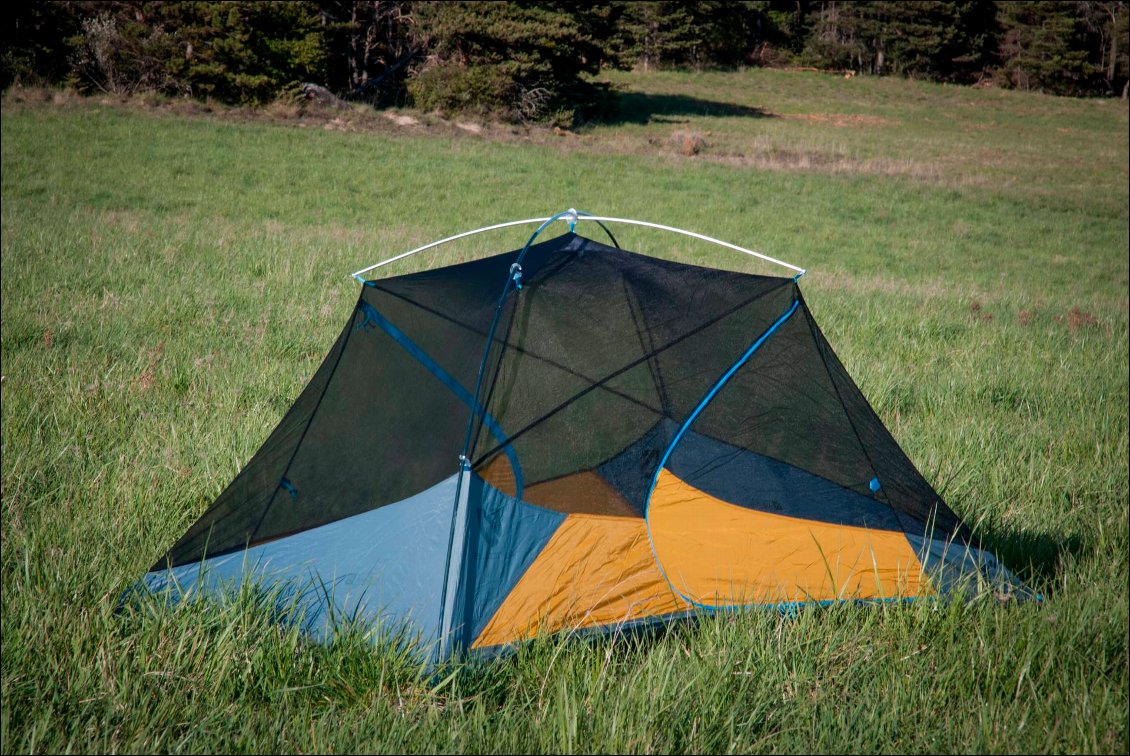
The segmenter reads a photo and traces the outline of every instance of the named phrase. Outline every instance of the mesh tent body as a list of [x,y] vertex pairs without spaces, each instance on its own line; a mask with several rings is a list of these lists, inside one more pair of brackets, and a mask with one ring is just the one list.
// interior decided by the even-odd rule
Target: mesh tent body
[[665,621],[723,607],[940,596],[968,583],[1022,587],[971,535],[906,456],[843,367],[812,317],[795,278],[744,274],[672,262],[610,247],[571,232],[525,250],[519,286],[508,286],[519,250],[444,268],[367,282],[333,348],[292,407],[244,469],[144,578],[149,588],[208,593],[248,580],[287,585],[311,634],[328,638],[341,616],[403,630],[434,654],[497,651],[538,634]]

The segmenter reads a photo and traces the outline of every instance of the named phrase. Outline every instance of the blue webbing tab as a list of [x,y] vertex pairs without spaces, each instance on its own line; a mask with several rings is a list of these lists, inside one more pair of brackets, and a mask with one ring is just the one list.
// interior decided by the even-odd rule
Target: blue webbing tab
[[712,387],[680,427],[658,463],[645,501],[644,514],[645,525],[653,558],[665,581],[678,596],[695,607],[710,610],[730,609],[756,605],[713,605],[700,603],[682,593],[670,580],[655,550],[649,517],[651,499],[661,471],[685,433],[698,416],[732,377],[779,327],[792,316],[799,306],[799,300],[795,295],[791,307],[758,338],[753,343]]
[[484,423],[501,445],[514,471],[516,486],[516,497],[520,499],[523,491],[523,479],[517,456],[506,435],[496,421],[471,395],[460,383],[437,363],[420,347],[369,303],[361,299],[360,306],[366,319],[357,325],[360,330],[371,323],[380,327],[414,358],[443,383],[462,401],[470,407],[473,413],[482,417]]

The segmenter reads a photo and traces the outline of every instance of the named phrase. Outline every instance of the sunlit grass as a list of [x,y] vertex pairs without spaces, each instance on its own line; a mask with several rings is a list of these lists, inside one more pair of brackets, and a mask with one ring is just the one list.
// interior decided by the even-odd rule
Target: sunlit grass
[[[883,80],[843,80],[806,74],[746,73],[615,78],[626,89],[764,109],[780,117],[659,112],[563,137],[487,139],[391,129],[351,132],[215,117],[186,118],[89,101],[4,105],[0,301],[2,448],[2,695],[0,751],[714,752],[719,751],[1126,751],[1128,747],[1128,248],[1125,106]],[[492,222],[551,213],[569,207],[668,223],[745,244],[810,269],[801,286],[826,335],[913,461],[1010,566],[1047,597],[1043,603],[835,607],[784,617],[772,612],[714,616],[659,636],[537,641],[505,659],[432,674],[359,628],[327,647],[311,644],[247,590],[226,606],[140,602],[116,614],[121,593],[187,528],[254,452],[320,362],[356,299],[350,271],[427,241]],[[739,255],[645,230],[616,229],[623,246],[657,255],[754,272],[776,272]],[[523,243],[522,229],[412,257],[389,272],[437,266]],[[675,129],[709,132],[702,154],[685,158],[668,140]],[[768,164],[774,151],[830,155],[838,161]],[[807,114],[863,115],[897,122],[801,118]],[[855,170],[869,161],[914,170]],[[761,158],[724,160],[723,150]]]

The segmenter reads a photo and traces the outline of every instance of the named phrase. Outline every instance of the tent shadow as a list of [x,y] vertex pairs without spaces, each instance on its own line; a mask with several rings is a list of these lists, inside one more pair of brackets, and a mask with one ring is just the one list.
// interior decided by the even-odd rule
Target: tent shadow
[[1078,533],[1064,534],[1028,531],[988,530],[981,534],[982,545],[990,551],[1019,578],[1031,587],[1038,584],[1046,596],[1054,594],[1059,583],[1059,579],[1067,562],[1076,560],[1090,551],[1090,545],[1084,537]]
[[775,114],[761,108],[682,95],[650,94],[639,92],[620,92],[614,110],[601,120],[604,124],[611,125],[661,123],[685,123],[687,118],[693,116],[764,118],[776,118]]

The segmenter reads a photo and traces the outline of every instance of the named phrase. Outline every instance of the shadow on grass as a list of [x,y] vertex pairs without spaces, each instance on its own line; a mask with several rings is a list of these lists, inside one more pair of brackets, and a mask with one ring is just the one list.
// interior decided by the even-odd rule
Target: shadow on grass
[[987,531],[981,535],[982,545],[992,553],[1019,578],[1031,587],[1039,586],[1047,595],[1054,593],[1065,562],[1076,560],[1090,551],[1090,546],[1080,534],[1057,534],[1028,531]]
[[601,120],[608,125],[663,123],[683,123],[688,116],[746,117],[751,118],[773,118],[778,117],[770,112],[759,108],[731,103],[709,100],[683,95],[650,94],[639,92],[620,92],[615,109]]

